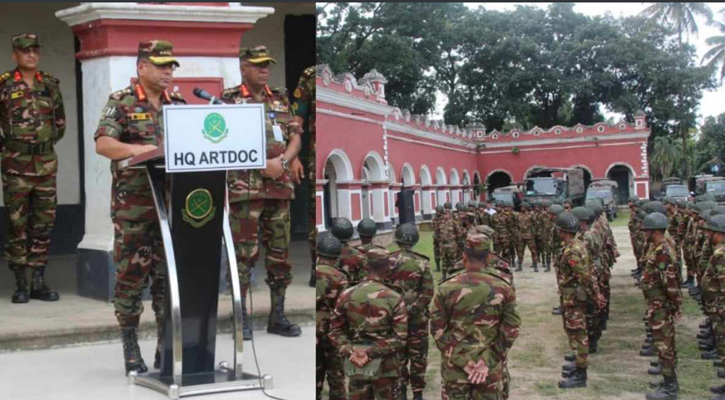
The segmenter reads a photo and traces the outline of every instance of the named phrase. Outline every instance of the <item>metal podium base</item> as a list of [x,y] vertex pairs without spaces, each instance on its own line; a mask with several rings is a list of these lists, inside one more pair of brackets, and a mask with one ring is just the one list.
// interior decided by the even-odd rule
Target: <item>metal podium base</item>
[[166,395],[171,399],[177,400],[182,397],[236,391],[262,389],[273,389],[273,380],[271,375],[265,375],[261,377],[261,384],[259,376],[251,374],[243,373],[242,378],[236,378],[233,371],[221,367],[212,373],[193,374],[184,376],[181,385],[174,384],[173,377],[161,377],[159,371],[140,375],[134,372],[129,373],[128,377],[129,383],[147,387]]

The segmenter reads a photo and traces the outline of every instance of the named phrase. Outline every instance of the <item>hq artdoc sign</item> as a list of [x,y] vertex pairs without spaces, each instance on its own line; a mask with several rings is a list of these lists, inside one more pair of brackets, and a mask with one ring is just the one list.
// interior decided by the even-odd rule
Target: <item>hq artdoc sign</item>
[[234,105],[200,105],[196,106],[180,105],[164,107],[166,172],[179,172],[248,169],[266,169],[266,144],[264,104],[238,104]]

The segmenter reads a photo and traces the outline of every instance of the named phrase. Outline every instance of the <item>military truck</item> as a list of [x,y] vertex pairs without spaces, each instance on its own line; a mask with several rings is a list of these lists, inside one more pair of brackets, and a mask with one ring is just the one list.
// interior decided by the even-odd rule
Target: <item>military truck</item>
[[511,185],[509,186],[503,187],[495,189],[492,193],[491,196],[494,201],[500,200],[513,203],[515,211],[519,211],[523,196],[521,189],[516,185]]
[[618,184],[616,181],[605,179],[594,179],[587,189],[585,198],[587,201],[593,199],[601,199],[603,202],[603,207],[610,222],[617,217],[618,213],[617,204],[618,206]]
[[713,194],[716,198],[717,202],[721,203],[725,202],[725,177],[709,175],[699,175],[692,178],[690,187],[694,189],[693,191],[696,195],[708,193]]
[[524,199],[529,201],[544,200],[544,199],[552,201],[561,200],[561,201],[570,200],[573,206],[579,206],[584,204],[585,195],[584,172],[582,169],[574,168],[550,168],[542,167],[533,169],[525,180],[523,185]]

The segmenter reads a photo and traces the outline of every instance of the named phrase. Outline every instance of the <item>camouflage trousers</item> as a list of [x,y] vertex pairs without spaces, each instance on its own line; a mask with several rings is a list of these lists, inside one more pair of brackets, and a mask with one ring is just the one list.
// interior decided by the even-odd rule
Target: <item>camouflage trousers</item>
[[507,365],[507,361],[506,358],[503,362],[502,381],[502,385],[501,400],[508,400],[510,393],[510,374]]
[[542,263],[549,265],[551,265],[551,260],[552,256],[548,238],[544,237],[537,237],[536,242],[537,252]]
[[123,327],[138,326],[140,316],[144,309],[141,299],[142,293],[151,279],[152,308],[157,319],[163,318],[166,289],[166,262],[159,224],[157,220],[140,221],[114,220],[114,260],[116,268],[116,281],[114,289],[114,300],[115,314],[119,323]]
[[352,376],[349,380],[349,384],[350,400],[397,400],[396,392],[398,377],[387,377],[374,379],[357,376]]
[[587,328],[587,308],[586,303],[576,302],[574,306],[568,305],[564,305],[562,309],[562,313],[565,331],[567,335],[570,347],[575,354],[576,358],[576,366],[583,368],[588,368],[589,342]]
[[345,384],[345,377],[342,359],[336,349],[326,340],[320,340],[316,348],[316,399],[321,400],[324,382],[325,378],[327,378],[329,389],[329,400],[347,400]]
[[598,336],[602,332],[600,331],[601,325],[601,319],[602,311],[593,303],[587,303],[586,313],[587,333],[590,340]]
[[405,387],[410,386],[413,392],[422,392],[426,386],[425,375],[427,367],[427,359],[429,343],[428,324],[428,318],[410,318],[408,326],[408,338],[405,350],[399,354],[401,367],[400,386]]
[[442,263],[441,267],[443,276],[444,279],[448,277],[450,272],[454,267],[457,260],[457,247],[453,246],[446,246],[441,249]]
[[267,277],[266,282],[270,288],[286,288],[292,281],[291,266],[288,261],[288,256],[290,237],[290,201],[279,199],[259,199],[230,203],[230,222],[239,271],[240,286],[244,295],[247,291],[250,283],[251,272],[259,256],[259,239],[258,230],[262,229],[262,242],[266,249],[265,267],[267,271]]
[[503,382],[499,381],[490,383],[486,382],[482,384],[475,385],[468,383],[462,383],[455,381],[444,381],[442,392],[442,400],[499,400],[503,399]]
[[4,202],[6,209],[6,238],[5,257],[8,262],[8,266],[12,268],[16,266],[35,268],[48,266],[50,235],[55,222],[57,202],[57,192],[56,175],[40,176],[23,176],[2,172]]
[[647,313],[647,318],[648,326],[651,328],[652,334],[653,345],[657,350],[663,376],[673,376],[676,367],[677,361],[675,342],[675,328],[672,314],[666,310],[661,303],[656,302],[648,304]]
[[512,248],[512,244],[511,239],[507,237],[503,237],[498,239],[499,244],[496,253],[500,255],[504,260],[508,262],[512,265],[515,264],[515,253]]
[[520,238],[517,242],[517,251],[519,263],[523,262],[524,255],[525,253],[525,249],[528,248],[531,254],[533,264],[538,264],[539,259],[534,238]]
[[713,324],[713,329],[715,334],[716,346],[717,355],[720,360],[725,360],[725,315],[719,314],[710,314],[710,317]]
[[688,278],[692,277],[694,279],[697,275],[694,259],[694,255],[692,249],[692,244],[686,244],[683,248],[683,259],[684,259],[687,271],[687,276]]

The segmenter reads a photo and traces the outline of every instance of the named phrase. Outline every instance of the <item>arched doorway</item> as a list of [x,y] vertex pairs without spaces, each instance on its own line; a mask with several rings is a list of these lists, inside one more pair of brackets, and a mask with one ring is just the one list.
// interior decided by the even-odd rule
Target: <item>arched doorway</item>
[[[383,222],[385,219],[385,201],[384,197],[389,193],[388,189],[384,190],[380,188],[371,189],[371,183],[387,182],[385,171],[385,165],[381,156],[377,152],[372,151],[365,157],[363,165],[363,174],[362,178],[364,182],[363,191],[363,216],[368,217],[378,222]],[[367,216],[365,213],[367,207]]]
[[628,166],[621,164],[617,164],[610,167],[607,172],[607,178],[616,181],[618,185],[618,203],[621,205],[626,205],[631,192],[633,194],[634,179],[633,172]]
[[591,182],[592,178],[592,174],[588,167],[587,167],[583,165],[575,165],[570,168],[577,168],[583,171],[585,189],[589,187],[589,185]]
[[481,184],[480,175],[478,171],[474,172],[474,179],[473,183],[474,187],[473,186],[474,195],[476,200],[482,200],[481,194]]
[[[445,187],[447,183],[446,175],[442,167],[439,167],[436,171],[436,185],[440,187]],[[442,205],[447,201],[445,193],[445,189],[438,188],[437,193],[437,204]]]
[[511,185],[512,181],[511,175],[507,172],[502,170],[498,170],[489,174],[486,180],[486,184],[489,197],[495,189]]
[[343,196],[340,190],[338,190],[338,183],[347,182],[351,180],[353,175],[351,164],[346,154],[341,150],[334,150],[328,157],[323,170],[323,177],[328,182],[324,185],[323,204],[323,224],[327,230],[331,225],[332,218],[344,216],[350,219],[350,214],[349,193],[347,197]]
[[[432,213],[432,205],[433,201],[432,196],[433,191],[427,190],[423,192],[422,201],[422,211],[423,215]],[[430,171],[427,166],[421,166],[420,175],[420,182],[422,187],[428,187],[432,186],[432,181]]]

